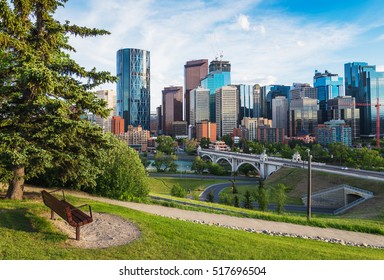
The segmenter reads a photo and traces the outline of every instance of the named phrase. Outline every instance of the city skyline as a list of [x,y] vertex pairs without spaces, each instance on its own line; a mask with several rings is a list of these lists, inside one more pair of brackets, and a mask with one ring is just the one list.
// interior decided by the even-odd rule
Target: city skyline
[[[69,20],[74,24],[107,29],[112,35],[88,39],[71,38],[70,42],[78,51],[71,56],[88,69],[95,66],[98,70],[106,70],[116,75],[115,54],[119,48],[134,48],[145,49],[151,52],[151,111],[161,104],[161,90],[169,85],[184,86],[184,65],[186,61],[197,59],[213,60],[221,55],[232,64],[232,84],[258,84],[263,85],[278,84],[291,85],[296,82],[313,84],[313,75],[315,70],[322,72],[327,70],[344,78],[344,62],[364,61],[377,66],[378,71],[384,70],[384,58],[379,51],[384,42],[384,20],[381,16],[384,9],[378,0],[366,1],[330,1],[316,2],[272,0],[239,0],[234,6],[233,1],[131,1],[111,0],[105,1],[85,0],[83,1],[69,1],[64,9],[59,9],[57,16],[60,21]],[[116,89],[115,84],[104,85],[99,89]]]

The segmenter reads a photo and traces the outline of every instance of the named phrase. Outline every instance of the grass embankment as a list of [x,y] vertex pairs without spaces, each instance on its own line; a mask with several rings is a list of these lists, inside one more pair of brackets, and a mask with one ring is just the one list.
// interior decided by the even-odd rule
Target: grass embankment
[[126,245],[104,249],[81,249],[71,247],[65,243],[66,236],[56,230],[47,218],[42,218],[42,213],[50,212],[40,200],[11,201],[7,200],[0,200],[0,211],[1,215],[0,224],[0,259],[52,259],[83,259],[103,259],[139,259],[143,260],[178,259],[273,259],[277,260],[290,259],[384,259],[384,250],[352,247],[295,238],[283,237],[276,237],[217,227],[197,224],[151,215],[121,207],[67,196],[68,200],[74,204],[91,203],[95,212],[104,212],[120,216],[134,223],[142,232],[141,237],[135,241]]
[[[361,205],[350,210],[345,214],[337,216],[321,214],[312,214],[311,222],[307,222],[306,213],[284,213],[282,216],[272,212],[263,212],[228,206],[220,204],[210,203],[189,199],[178,198],[170,196],[170,190],[173,185],[177,183],[188,189],[195,190],[200,190],[211,184],[218,183],[219,181],[202,180],[198,179],[151,178],[151,194],[168,199],[172,199],[172,202],[156,202],[166,206],[191,210],[215,213],[221,213],[234,216],[256,218],[260,219],[321,227],[326,228],[334,228],[353,231],[379,234],[384,235],[384,210],[381,205],[384,205],[384,188],[382,182],[373,181],[351,177],[321,172],[313,171],[312,178],[314,191],[325,189],[342,184],[346,184],[374,192],[375,198],[369,200]],[[307,183],[307,171],[303,169],[299,169],[283,168],[274,174],[265,181],[265,185],[268,189],[279,183],[285,184],[289,189],[288,195],[289,199],[287,203],[295,203],[300,204],[300,198],[306,193]],[[238,186],[238,189],[242,190],[243,186]],[[246,185],[243,190],[247,189]]]

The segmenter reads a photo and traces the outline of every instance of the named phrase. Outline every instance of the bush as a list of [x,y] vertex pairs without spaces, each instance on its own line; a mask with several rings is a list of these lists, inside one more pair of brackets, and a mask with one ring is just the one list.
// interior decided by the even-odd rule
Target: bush
[[111,145],[110,149],[100,151],[100,160],[96,163],[100,170],[100,174],[96,180],[97,184],[95,189],[91,190],[95,193],[104,196],[124,200],[131,200],[135,198],[146,198],[149,192],[149,188],[146,171],[140,160],[138,153],[124,142],[116,138],[116,137],[108,133],[107,137]]
[[175,185],[174,184],[171,190],[171,194],[172,196],[181,197],[181,198],[185,197],[187,193],[186,189],[185,189],[178,184]]

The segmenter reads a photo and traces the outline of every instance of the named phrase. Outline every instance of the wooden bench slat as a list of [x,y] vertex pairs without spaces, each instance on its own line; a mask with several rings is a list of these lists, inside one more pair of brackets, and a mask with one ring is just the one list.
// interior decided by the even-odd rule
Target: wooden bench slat
[[43,200],[45,205],[51,209],[52,213],[55,212],[72,226],[76,228],[76,239],[79,240],[80,238],[80,226],[90,223],[93,221],[92,217],[83,212],[68,202],[64,200],[60,200],[51,194],[44,190],[43,189],[42,194]]

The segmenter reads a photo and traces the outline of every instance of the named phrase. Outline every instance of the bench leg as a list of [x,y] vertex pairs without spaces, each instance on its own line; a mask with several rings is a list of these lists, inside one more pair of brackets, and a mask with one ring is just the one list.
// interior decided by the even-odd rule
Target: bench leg
[[76,240],[80,240],[80,228],[78,225],[76,228]]
[[54,219],[54,212],[55,211],[51,210],[51,219]]

